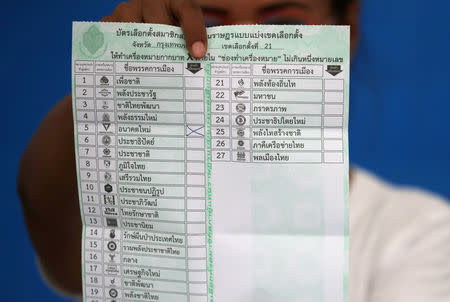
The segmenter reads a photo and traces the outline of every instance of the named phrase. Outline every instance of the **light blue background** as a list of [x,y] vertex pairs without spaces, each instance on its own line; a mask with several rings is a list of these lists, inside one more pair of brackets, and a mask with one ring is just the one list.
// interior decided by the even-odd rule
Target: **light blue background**
[[[362,11],[361,41],[352,67],[350,109],[350,157],[352,162],[368,169],[394,183],[419,186],[450,199],[449,171],[450,167],[450,76],[450,26],[448,21],[449,1],[389,0],[365,0]],[[75,20],[97,20],[112,11],[118,1],[95,0],[69,1],[11,1],[1,0],[0,7],[2,14],[0,31],[1,101],[6,108],[0,121],[6,139],[1,142],[3,180],[2,193],[3,200],[0,229],[2,233],[1,249],[0,300],[5,301],[65,301],[50,291],[41,280],[36,268],[32,249],[24,227],[20,206],[15,189],[17,170],[19,159],[26,145],[39,123],[51,107],[70,90],[71,22]]]

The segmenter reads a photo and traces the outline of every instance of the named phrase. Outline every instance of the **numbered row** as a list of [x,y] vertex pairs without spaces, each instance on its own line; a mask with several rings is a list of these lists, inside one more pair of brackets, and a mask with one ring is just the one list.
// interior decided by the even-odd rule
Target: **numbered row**
[[75,74],[75,86],[92,86],[109,87],[113,86],[120,87],[143,87],[186,88],[204,88],[204,77],[157,76],[147,76],[141,75],[137,76],[127,75],[108,75],[106,74],[102,75],[82,74]]
[[96,122],[96,121],[108,124],[118,121],[119,122],[143,123],[156,124],[179,124],[200,125],[204,124],[204,113],[189,113],[185,114],[181,113],[158,113],[136,112],[95,112],[93,111],[77,110],[77,121],[82,122]]
[[[282,127],[278,129],[290,129],[285,127],[303,127],[314,127],[318,128],[325,127],[341,128],[343,125],[343,116],[314,116],[292,115],[281,116],[277,115],[265,116],[252,114],[252,116],[239,114],[237,115],[211,114],[212,136],[230,137],[229,129],[230,123],[232,127],[232,137],[249,137],[247,128],[251,128],[252,130],[257,132],[261,129],[268,129],[266,128],[260,128],[261,126],[274,127]],[[308,128],[304,128],[306,132]]]
[[301,103],[305,102],[310,103],[322,103],[323,99],[323,95],[322,91],[290,91],[268,90],[260,91],[240,90],[233,91],[227,90],[217,90],[211,89],[211,100],[214,101],[240,101],[244,102],[255,101],[268,102],[266,101],[275,102],[286,102]]
[[184,197],[184,196],[196,198],[203,198],[205,195],[203,186],[188,186],[186,190],[184,185],[163,184],[147,185],[138,185],[133,183],[125,184],[119,184],[118,187],[112,183],[108,183],[97,185],[96,183],[88,182],[81,182],[81,188],[82,192],[93,193],[117,193],[132,195],[147,195],[153,197]]
[[[251,100],[256,101],[265,102],[270,101],[274,102],[313,103],[322,103],[323,100],[326,103],[342,103],[344,96],[343,92],[331,91],[325,91],[323,94],[322,91],[288,91],[266,90],[262,91],[238,90],[234,91],[226,90],[212,90],[211,91],[211,101],[238,101],[247,102]],[[186,100],[204,100],[204,94],[203,90],[197,89],[186,90],[166,89],[116,89],[110,88],[96,89],[88,87],[77,87],[75,93],[75,98],[82,100],[95,98],[101,101],[116,98],[122,104],[126,101],[142,101],[142,99],[146,99],[151,102],[156,102],[159,100],[181,101]]]
[[[181,223],[171,222],[155,221],[143,219],[136,219],[122,218],[118,220],[120,228],[125,229],[158,232],[174,234],[184,234],[188,233],[192,235],[201,235],[205,234],[206,228],[204,223]],[[108,217],[111,219],[116,219],[119,217]],[[86,236],[93,237],[87,234]],[[89,227],[90,229],[93,227]]]
[[[119,206],[125,207],[167,210],[192,211],[205,211],[205,202],[204,198],[184,198],[163,197],[159,196],[155,197],[150,196],[128,195],[121,194],[119,198],[117,194],[100,194],[96,193],[82,192],[82,203],[87,206],[92,205]],[[87,221],[87,225],[104,225],[106,221]]]
[[[185,161],[193,162],[194,161],[199,161],[203,162],[205,158],[205,154],[203,150],[184,150],[184,148],[172,149],[166,149],[136,148],[130,149],[126,148],[122,148],[108,147],[103,147],[97,148],[93,146],[89,146],[79,146],[78,151],[78,155],[81,157],[88,157],[93,158],[97,157],[109,159],[125,159],[148,160],[162,160]],[[82,140],[88,144],[89,140]]]
[[204,185],[204,176],[200,175],[166,174],[146,174],[142,173],[120,172],[119,173],[113,172],[106,172],[104,171],[96,172],[89,170],[81,170],[79,174],[82,181],[95,181],[112,182],[114,183],[118,181],[121,183],[150,184],[154,184],[191,185]]
[[213,101],[211,108],[211,112],[216,113],[222,113],[247,114],[251,113],[265,116],[268,115],[319,115],[323,114],[323,110],[329,106],[343,106],[341,105],[328,105],[330,104],[323,105],[322,103],[316,104],[270,103],[266,103],[254,102],[250,104],[242,102],[219,102]]
[[[331,91],[298,91],[276,90],[267,90],[261,91],[255,90],[251,91],[242,89],[238,90],[219,90],[211,89],[211,101],[251,101],[289,102],[300,103],[306,102],[310,103],[333,102],[342,103],[344,95],[343,92]],[[75,98],[89,98],[104,99],[112,99],[110,98],[133,100],[184,100],[204,100],[204,89],[172,89],[142,88],[107,88],[97,89],[90,87],[76,87],[75,92]]]
[[[266,139],[270,138],[279,139],[314,139],[329,138],[342,139],[342,128],[326,128],[322,129],[318,128],[311,128],[279,127],[281,128],[273,127],[267,128],[243,126],[233,127],[216,126],[211,128],[211,134],[212,138],[229,138],[248,139],[252,136],[252,139]],[[335,124],[333,119],[331,124],[325,121],[325,127],[339,127],[342,122],[342,118],[340,118]]]
[[97,123],[83,122],[78,124],[77,129],[79,133],[106,134],[122,136],[144,135],[167,136],[176,136],[180,137],[190,136],[190,138],[198,136],[203,137],[204,135],[204,125],[164,125],[140,123],[133,124],[123,123]]
[[81,158],[79,160],[79,168],[85,170],[96,170],[112,172],[118,170],[120,172],[135,172],[158,173],[185,173],[194,175],[197,174],[204,174],[205,168],[205,163],[201,162],[194,162],[172,161],[155,161],[119,160],[101,159]]
[[[97,99],[87,98],[85,99],[76,99],[76,106],[77,110],[98,110],[102,111],[106,110],[113,111],[117,110],[118,112],[123,111],[127,111],[158,112],[162,113],[166,112],[183,113],[204,113],[204,102],[196,100],[194,101],[185,101],[181,100],[175,101],[157,101],[135,100],[119,100],[115,101],[112,99]],[[108,113],[114,115],[111,111]],[[98,119],[101,120],[102,117]]]
[[251,140],[245,139],[216,139],[218,138],[212,140],[212,149],[220,150],[225,149],[242,150],[265,151],[275,150],[296,151],[300,152],[303,151],[314,151],[329,150],[338,151],[343,150],[343,141],[341,140],[316,139],[304,140],[282,139],[264,140],[266,139],[255,139]]
[[[155,209],[157,210],[141,210],[144,212],[139,212],[134,208],[118,208],[110,205],[101,207],[91,203],[84,204],[83,212],[87,215],[104,215],[109,217],[136,218],[142,218],[149,219],[153,221],[182,222],[201,223],[205,221],[204,209],[203,211],[193,210],[186,213],[188,213],[185,217],[185,212],[187,209],[181,211],[165,210]],[[105,201],[105,203],[115,202],[117,199],[117,195],[108,195],[106,199],[100,199]],[[161,216],[159,210],[166,214]],[[167,196],[168,199],[173,197]],[[133,197],[137,197],[137,195],[132,196]]]
[[121,99],[136,99],[159,100],[204,100],[204,89],[177,89],[145,88],[127,88],[89,87],[77,86],[75,89],[75,98],[87,98],[108,99],[114,98]]
[[211,77],[211,87],[221,89],[251,89],[256,90],[260,89],[262,90],[271,89],[294,90],[319,90],[326,89],[324,90],[343,91],[344,89],[344,80],[340,79],[334,79],[332,80],[328,79],[324,80],[320,79],[291,79],[285,78],[277,79],[254,77],[255,78],[235,77],[230,78],[228,77]]
[[235,127],[248,127],[252,126],[252,129],[257,128],[254,126],[283,127],[342,127],[343,118],[340,116],[310,117],[312,116],[263,116],[253,115],[250,119],[250,115],[231,115],[213,114],[211,124],[214,126],[226,126],[231,125]]
[[[113,277],[107,276],[103,277],[98,275],[87,275],[85,279],[87,284],[93,286],[103,286],[110,287],[115,286],[121,287],[128,288],[133,286],[133,284],[129,278],[140,279],[145,280],[145,282],[152,282],[149,284],[153,284],[152,288],[156,291],[170,291],[175,289],[171,285],[180,286],[176,284],[182,284],[186,287],[187,286],[186,282],[195,282],[197,283],[206,282],[206,271],[191,271],[187,272],[182,270],[178,271],[163,269],[138,269],[130,266],[123,269],[124,273],[121,277]],[[150,276],[146,278],[145,273]],[[134,273],[138,275],[130,275]],[[153,281],[146,281],[151,280]],[[177,281],[179,282],[172,282]]]
[[256,162],[265,163],[339,163],[343,163],[343,152],[337,152],[286,152],[278,151],[274,152],[264,151],[260,152],[240,150],[233,151],[223,150],[212,150],[212,157],[213,161],[220,161],[249,162],[258,163]]
[[[189,138],[188,150],[185,150],[185,139],[174,137],[152,137],[148,139],[139,140],[139,137],[132,137],[128,139],[123,139],[120,136],[117,140],[118,149],[116,146],[116,139],[112,136],[100,135],[96,137],[95,135],[78,135],[78,141],[80,145],[78,149],[78,155],[81,157],[89,157],[93,158],[98,157],[105,159],[123,159],[146,160],[189,161],[204,161],[205,156],[204,151],[193,148],[201,148],[204,144],[203,138]],[[260,140],[265,141],[270,138],[275,137],[285,142],[289,142],[304,138],[305,139],[342,139],[342,128],[297,128],[292,130],[280,128],[253,129],[247,128],[232,128],[232,137],[237,139],[248,140],[250,132],[253,136],[251,144],[255,147],[259,147]],[[229,135],[230,129],[222,127],[213,127],[213,139],[217,141],[230,139]],[[277,136],[276,133],[285,134]],[[307,144],[313,144],[310,140]]]
[[[140,134],[165,135],[172,136],[197,135],[204,136],[204,118],[203,114],[186,114],[186,125],[182,114],[155,114],[154,116],[159,122],[152,123],[143,121],[152,119],[152,115],[144,114],[129,114],[119,115],[120,122],[116,124],[111,121],[115,119],[114,115],[108,113],[107,118],[105,118],[105,112],[97,112],[97,118],[100,122],[96,123],[95,112],[78,112],[78,116],[79,122],[77,128],[78,132],[87,133],[107,133],[123,135],[134,134]],[[252,114],[251,120],[250,115],[245,113],[241,114],[213,113],[211,116],[212,120],[211,125],[229,125],[231,123],[236,126],[242,126],[249,125],[250,120],[253,125],[268,126],[293,126],[316,127],[324,126],[327,127],[342,127],[343,123],[343,109],[342,105],[325,105],[325,116],[292,115],[288,114],[284,115],[276,114],[269,115],[265,114]],[[163,124],[171,120],[172,124]],[[126,123],[122,120],[130,121],[130,123]]]
[[114,287],[109,289],[107,288],[87,286],[86,288],[87,302],[98,302],[103,301],[107,302],[148,301],[155,301],[186,302],[207,302],[207,287],[206,283],[189,283],[189,294],[177,292],[176,293],[140,290],[145,282],[137,282],[131,279],[130,284],[140,284],[128,289],[124,289],[122,294],[122,289],[117,289]]
[[[93,134],[79,134],[77,137],[79,145],[88,146],[92,146],[107,147],[107,151],[103,149],[102,153],[108,157],[111,157],[111,147],[117,146],[120,147],[129,147],[131,150],[120,148],[117,154],[121,157],[141,159],[149,158],[152,150],[148,149],[135,149],[138,148],[148,147],[155,148],[166,148],[184,150],[185,146],[189,149],[194,148],[202,148],[204,139],[203,135],[191,135],[187,137],[175,137],[153,136],[117,136],[109,134],[101,134],[97,135]],[[185,158],[177,158],[177,160],[182,160]],[[155,150],[157,152],[161,152],[156,150]]]
[[[293,115],[257,115],[253,114],[252,116],[243,114],[234,115],[216,114],[211,114],[211,124],[214,126],[226,126],[231,125],[235,127],[247,127],[254,126],[285,127],[342,127],[343,123],[343,118],[341,115],[335,116],[315,116]],[[343,110],[343,108],[339,108],[339,110]]]
[[[129,253],[135,255],[151,255],[157,257],[177,258],[198,259],[202,259],[206,257],[206,251],[205,247],[188,247],[190,248],[176,246],[154,245],[148,244],[142,245],[142,243],[128,242],[122,242],[120,251],[119,249],[110,250],[115,247],[115,241],[104,241],[103,243],[105,252],[114,253],[122,252],[122,255]],[[85,261],[101,263],[104,262],[112,262],[108,254],[101,251],[89,250],[85,250]],[[118,264],[122,264],[120,257],[114,257],[114,263]]]

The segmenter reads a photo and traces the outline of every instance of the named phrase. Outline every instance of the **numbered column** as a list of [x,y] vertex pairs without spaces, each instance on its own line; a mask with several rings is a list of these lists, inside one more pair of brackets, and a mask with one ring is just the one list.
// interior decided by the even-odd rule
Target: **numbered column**
[[212,139],[211,143],[212,151],[212,161],[231,161],[231,116],[230,103],[231,97],[230,95],[231,91],[230,66],[227,64],[211,64],[211,78],[210,82],[211,92],[211,133]]
[[87,227],[85,231],[86,233],[84,244],[84,268],[86,272],[85,285],[85,293],[88,301],[99,301],[103,296],[102,259],[102,246],[101,209],[99,199],[99,193],[97,163],[97,146],[96,123],[95,92],[95,63],[92,61],[77,61],[75,64],[75,102],[78,126],[77,129],[78,137],[79,173],[81,180],[81,187],[82,209]]

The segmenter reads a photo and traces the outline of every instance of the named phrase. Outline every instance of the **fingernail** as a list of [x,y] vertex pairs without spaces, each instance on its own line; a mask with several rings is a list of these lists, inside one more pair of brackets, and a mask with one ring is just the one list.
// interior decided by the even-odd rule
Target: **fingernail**
[[192,55],[197,58],[200,58],[204,56],[206,52],[206,49],[204,43],[201,41],[197,41],[193,43],[191,48],[192,50]]

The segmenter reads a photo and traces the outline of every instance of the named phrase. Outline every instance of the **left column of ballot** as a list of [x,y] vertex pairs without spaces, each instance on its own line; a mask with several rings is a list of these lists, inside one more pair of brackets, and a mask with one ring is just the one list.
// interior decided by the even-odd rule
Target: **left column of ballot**
[[186,175],[186,111],[184,98],[183,63],[120,62],[96,61],[74,61],[74,106],[80,202],[84,225],[83,242],[83,299],[88,302],[123,302],[149,299],[162,301],[187,302],[189,278],[188,269],[187,236]]

